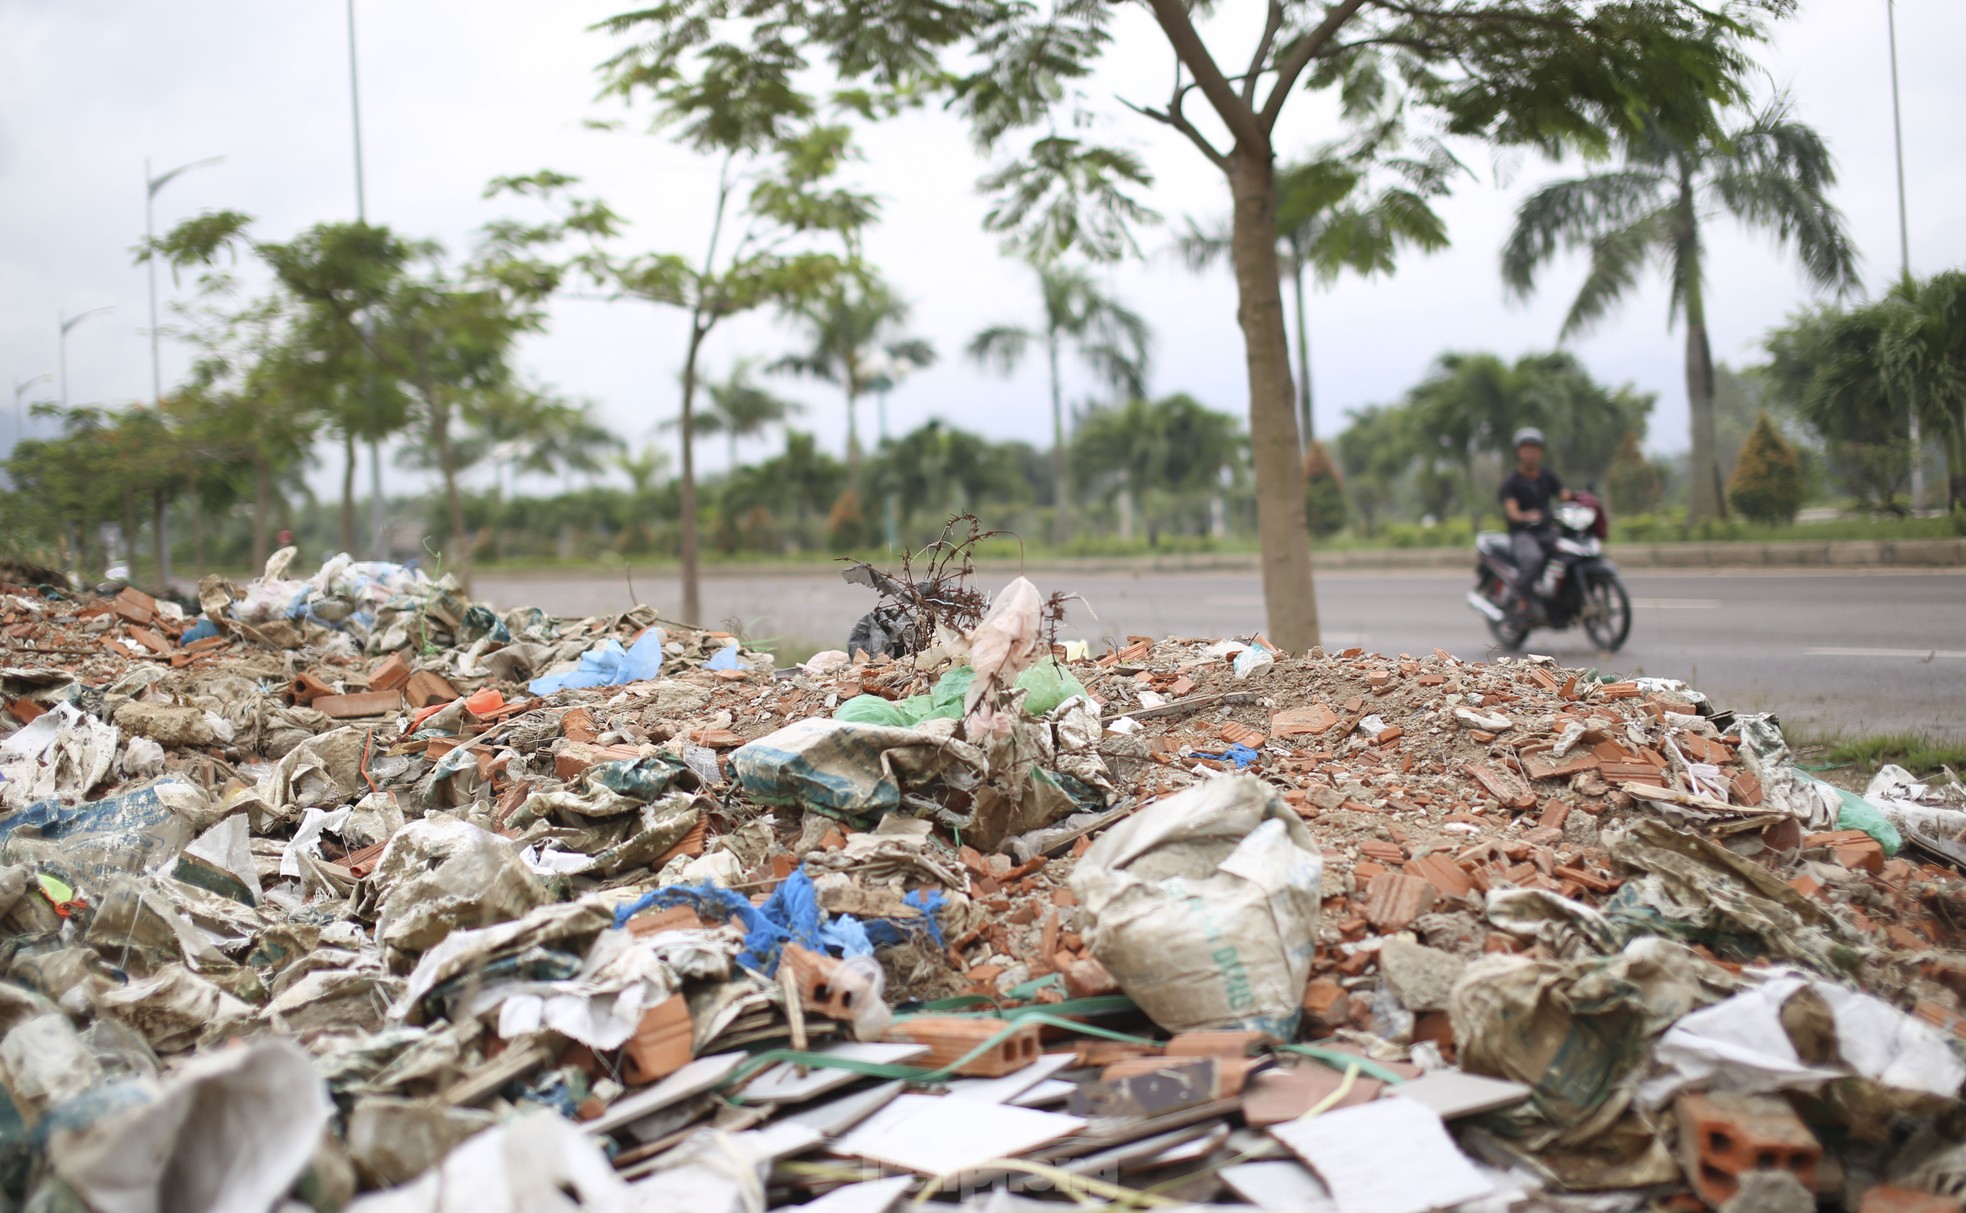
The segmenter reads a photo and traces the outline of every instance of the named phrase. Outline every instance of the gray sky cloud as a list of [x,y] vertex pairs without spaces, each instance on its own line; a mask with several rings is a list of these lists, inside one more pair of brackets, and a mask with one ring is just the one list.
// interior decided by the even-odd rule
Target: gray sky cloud
[[[145,155],[160,169],[218,154],[226,163],[177,179],[157,197],[160,229],[209,207],[247,210],[272,237],[355,211],[342,5],[334,0],[203,0],[173,5],[12,0],[0,13],[0,374],[11,382],[56,366],[56,311],[115,306],[69,336],[70,400],[122,404],[150,395],[144,274],[128,252],[142,235]],[[688,252],[701,248],[715,166],[651,137],[584,130],[585,117],[646,117],[596,100],[593,68],[611,44],[585,27],[623,6],[604,0],[357,3],[369,217],[462,251],[481,224],[522,204],[479,197],[488,178],[547,166],[576,174],[633,221],[627,246]],[[979,326],[1029,318],[1036,306],[1030,275],[983,234],[973,182],[984,169],[955,120],[931,112],[867,132],[856,179],[883,197],[885,218],[869,249],[915,307],[915,329],[935,342],[942,362],[904,382],[890,401],[896,431],[934,416],[1002,438],[1048,439],[1047,402],[1037,367],[1003,380],[964,363],[958,352]],[[1443,349],[1492,349],[1509,354],[1549,347],[1581,265],[1562,264],[1530,305],[1505,303],[1495,265],[1516,202],[1538,183],[1575,168],[1516,158],[1502,178],[1481,148],[1461,148],[1479,175],[1444,205],[1455,247],[1376,282],[1342,281],[1310,304],[1319,429],[1335,433],[1346,409],[1396,399]],[[1843,175],[1836,197],[1849,218],[1872,292],[1896,273],[1898,253],[1884,0],[1807,0],[1762,54],[1769,77],[1829,139]],[[1898,13],[1913,269],[1920,274],[1966,263],[1966,167],[1957,153],[1966,86],[1950,61],[1966,38],[1966,7],[1955,0],[1901,0]],[[627,442],[673,441],[654,427],[674,412],[684,327],[679,316],[643,303],[556,302],[551,332],[528,343],[524,361],[534,376],[596,405]],[[1241,345],[1227,271],[1195,277],[1161,254],[1166,231],[1146,230],[1147,261],[1115,268],[1111,280],[1157,329],[1155,391],[1186,391],[1228,412],[1246,407]],[[1135,15],[1087,95],[1111,134],[1143,152],[1159,178],[1153,202],[1169,218],[1218,215],[1227,205],[1223,181],[1183,141],[1120,109],[1114,97],[1159,102],[1171,69],[1167,52]],[[1655,280],[1576,349],[1598,376],[1658,393],[1649,446],[1665,451],[1686,445],[1681,340],[1666,328],[1665,290]],[[1761,333],[1808,299],[1796,269],[1765,240],[1715,223],[1709,302],[1716,356],[1751,361]],[[796,341],[772,316],[731,323],[709,345],[713,371],[749,354],[777,355]],[[805,421],[835,451],[845,442],[842,402],[825,384],[779,384],[811,407]],[[1335,134],[1316,107],[1301,107],[1279,139],[1288,154]],[[1222,48],[1246,46],[1232,4],[1211,34]],[[166,384],[188,367],[188,350],[166,343]],[[12,444],[15,419],[0,417],[0,441]],[[722,444],[707,444],[705,463],[722,463]]]

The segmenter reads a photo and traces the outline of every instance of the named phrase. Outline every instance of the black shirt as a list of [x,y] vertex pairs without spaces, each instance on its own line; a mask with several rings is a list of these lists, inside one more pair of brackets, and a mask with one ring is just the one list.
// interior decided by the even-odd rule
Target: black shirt
[[1499,501],[1515,500],[1520,511],[1536,511],[1542,515],[1541,523],[1510,523],[1510,530],[1515,531],[1548,524],[1550,501],[1559,497],[1563,488],[1557,477],[1546,468],[1540,469],[1535,479],[1526,476],[1517,468],[1512,470],[1501,486],[1498,496]]

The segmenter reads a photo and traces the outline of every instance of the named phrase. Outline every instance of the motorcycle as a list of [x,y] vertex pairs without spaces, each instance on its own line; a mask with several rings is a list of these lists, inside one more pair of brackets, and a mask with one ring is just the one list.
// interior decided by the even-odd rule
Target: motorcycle
[[1470,607],[1485,618],[1498,646],[1518,650],[1535,627],[1565,630],[1578,624],[1601,652],[1616,652],[1627,639],[1631,624],[1630,599],[1614,565],[1601,553],[1609,516],[1594,494],[1580,492],[1570,501],[1555,504],[1550,514],[1558,535],[1535,592],[1545,612],[1542,621],[1527,617],[1512,607],[1517,571],[1510,534],[1484,531],[1477,536],[1476,586],[1465,598]]

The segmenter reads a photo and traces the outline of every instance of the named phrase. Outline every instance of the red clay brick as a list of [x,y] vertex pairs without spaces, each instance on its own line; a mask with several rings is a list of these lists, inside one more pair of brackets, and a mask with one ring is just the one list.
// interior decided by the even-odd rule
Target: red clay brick
[[1961,1204],[1958,1198],[1888,1185],[1878,1185],[1869,1189],[1862,1198],[1859,1213],[1960,1213]]
[[1681,1163],[1696,1194],[1716,1208],[1737,1192],[1740,1175],[1751,1170],[1788,1170],[1810,1190],[1815,1191],[1817,1166],[1822,1156],[1822,1147],[1783,1098],[1712,1093],[1683,1095],[1677,1102]]
[[370,690],[380,691],[400,689],[408,683],[411,673],[409,666],[401,653],[392,653],[371,669],[369,680]]
[[672,1074],[691,1061],[693,1029],[686,1000],[680,995],[674,995],[643,1013],[635,1035],[622,1049],[623,1080],[632,1086],[646,1085]]
[[447,679],[432,671],[425,670],[414,673],[406,683],[403,692],[411,706],[420,709],[435,703],[447,703],[460,697],[457,690]]
[[[935,1069],[951,1065],[1010,1025],[1005,1021],[985,1018],[974,1019],[952,1016],[919,1016],[891,1025],[884,1039],[929,1045],[929,1053],[913,1063]],[[1017,1071],[1032,1063],[1039,1054],[1039,1030],[1035,1023],[1017,1025],[1012,1033],[981,1055],[962,1063],[955,1072],[964,1076],[995,1077]]]

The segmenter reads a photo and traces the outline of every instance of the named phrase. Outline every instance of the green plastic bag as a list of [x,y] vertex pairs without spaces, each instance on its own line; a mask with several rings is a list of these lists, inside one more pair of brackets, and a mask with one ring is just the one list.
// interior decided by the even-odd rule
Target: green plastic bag
[[[974,670],[968,666],[956,666],[943,675],[928,694],[892,701],[865,694],[846,700],[834,711],[835,720],[898,727],[914,727],[933,718],[959,719],[963,713],[963,702],[974,680]],[[1073,696],[1086,694],[1084,686],[1065,668],[1052,660],[1027,669],[1013,684],[1027,692],[1024,705],[1027,715],[1042,717]]]
[[1875,806],[1859,794],[1837,787],[1808,774],[1799,767],[1793,767],[1795,777],[1827,788],[1838,796],[1841,802],[1836,819],[1836,828],[1847,830],[1861,830],[1878,842],[1887,856],[1896,856],[1903,846],[1902,836],[1894,824]]

